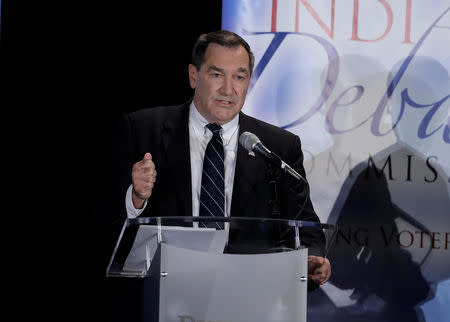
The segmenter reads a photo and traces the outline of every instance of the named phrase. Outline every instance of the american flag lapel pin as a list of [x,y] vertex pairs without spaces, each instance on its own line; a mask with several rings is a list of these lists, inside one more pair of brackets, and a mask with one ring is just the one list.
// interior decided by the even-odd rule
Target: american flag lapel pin
[[255,156],[255,153],[252,151],[248,151],[248,156],[252,158],[256,157]]

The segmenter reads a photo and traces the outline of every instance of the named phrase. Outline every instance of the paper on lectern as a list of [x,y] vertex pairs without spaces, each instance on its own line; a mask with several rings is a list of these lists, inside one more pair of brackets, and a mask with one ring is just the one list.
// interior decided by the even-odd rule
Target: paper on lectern
[[[227,242],[228,238],[228,230],[216,230],[213,228],[199,228],[172,226],[161,226],[161,231],[162,241],[168,244],[182,248],[201,251],[205,252],[222,253]],[[123,271],[132,272],[136,272],[142,274],[146,272],[155,253],[158,246],[158,226],[154,225],[141,225],[139,228],[131,250],[123,266]]]

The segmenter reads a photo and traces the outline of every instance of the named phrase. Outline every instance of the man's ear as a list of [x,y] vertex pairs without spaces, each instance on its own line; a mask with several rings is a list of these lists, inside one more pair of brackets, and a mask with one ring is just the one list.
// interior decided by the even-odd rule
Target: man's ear
[[189,76],[189,80],[191,88],[194,89],[196,88],[197,79],[198,75],[198,71],[196,67],[192,64],[189,64],[188,70]]

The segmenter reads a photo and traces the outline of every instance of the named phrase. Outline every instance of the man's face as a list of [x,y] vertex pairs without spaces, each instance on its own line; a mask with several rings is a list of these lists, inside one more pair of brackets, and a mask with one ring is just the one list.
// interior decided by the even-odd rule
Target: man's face
[[229,48],[212,43],[208,47],[205,53],[204,61],[199,71],[193,64],[189,65],[189,78],[191,87],[195,90],[194,97],[194,103],[200,113],[206,119],[211,123],[216,123],[220,125],[226,123],[235,117],[240,111],[244,103],[250,80],[249,59],[248,53],[243,46]]

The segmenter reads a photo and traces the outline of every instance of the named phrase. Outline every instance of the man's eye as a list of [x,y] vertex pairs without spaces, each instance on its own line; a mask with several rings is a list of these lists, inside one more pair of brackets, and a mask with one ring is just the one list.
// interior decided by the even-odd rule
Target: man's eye
[[245,78],[245,76],[241,76],[240,75],[236,76],[236,79],[239,80],[244,80]]
[[219,73],[214,73],[211,75],[215,78],[217,78],[221,76],[221,74]]

